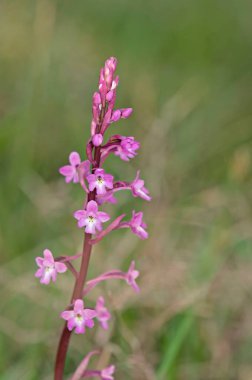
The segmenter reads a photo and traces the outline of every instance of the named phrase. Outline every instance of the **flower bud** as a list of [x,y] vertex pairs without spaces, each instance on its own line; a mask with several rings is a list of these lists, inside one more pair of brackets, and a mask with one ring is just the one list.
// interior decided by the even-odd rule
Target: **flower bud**
[[126,109],[121,109],[121,117],[125,119],[127,118],[132,114],[133,110],[132,108],[124,108]]
[[96,134],[92,137],[92,141],[94,145],[95,146],[97,147],[101,145],[103,141],[103,137],[102,134]]
[[114,94],[114,91],[112,90],[110,91],[106,94],[106,99],[109,103],[112,99]]
[[115,110],[112,115],[111,120],[113,122],[114,122],[118,121],[121,117],[121,111],[119,110]]
[[111,57],[105,61],[105,68],[108,68],[114,72],[116,69],[117,63],[117,59],[115,57]]
[[97,92],[95,92],[93,96],[93,105],[95,106],[99,106],[101,103],[101,97],[99,93]]

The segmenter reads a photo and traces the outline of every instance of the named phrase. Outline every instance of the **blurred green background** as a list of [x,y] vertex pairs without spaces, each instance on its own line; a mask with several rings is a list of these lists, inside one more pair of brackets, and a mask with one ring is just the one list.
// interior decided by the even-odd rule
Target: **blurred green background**
[[128,164],[115,157],[108,158],[106,169],[118,179],[131,180],[139,167],[154,198],[150,204],[126,194],[118,196],[117,207],[105,206],[106,210],[114,216],[125,210],[129,216],[132,209],[143,210],[151,238],[143,243],[128,231],[115,232],[96,247],[92,257],[89,278],[112,268],[126,268],[133,257],[142,273],[139,282],[142,290],[140,296],[136,295],[124,283],[112,282],[95,289],[87,302],[92,306],[97,296],[104,294],[113,316],[109,331],[104,333],[98,326],[84,336],[73,336],[67,364],[69,375],[88,350],[98,346],[103,348],[97,365],[101,367],[113,362],[117,365],[116,379],[149,380],[252,380],[252,339],[251,324],[252,258],[252,191],[252,152],[252,4],[250,0],[134,0],[74,0],[0,0],[0,150],[1,154],[0,189],[1,312],[0,317],[0,380],[50,380],[58,337],[62,324],[59,314],[68,302],[73,284],[70,273],[60,277],[54,286],[40,286],[34,276],[35,266],[34,259],[47,246],[56,255],[78,253],[82,244],[82,232],[77,229],[72,214],[83,203],[83,194],[79,186],[66,185],[58,173],[58,167],[66,164],[69,153],[77,149],[85,158],[85,144],[89,133],[92,93],[96,90],[99,70],[106,58],[112,55],[119,59],[118,73],[120,77],[117,107],[134,107],[133,117],[112,127],[110,132],[136,136],[142,142],[140,154]]

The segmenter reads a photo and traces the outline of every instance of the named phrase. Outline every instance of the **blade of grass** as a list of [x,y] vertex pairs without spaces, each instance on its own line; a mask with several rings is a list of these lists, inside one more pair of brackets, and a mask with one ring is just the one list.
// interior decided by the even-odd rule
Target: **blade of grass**
[[194,316],[190,310],[184,316],[179,326],[175,335],[172,340],[167,339],[166,348],[162,360],[159,367],[157,371],[157,380],[164,380],[166,375],[168,376],[173,366],[179,352],[189,332],[191,327],[194,320]]

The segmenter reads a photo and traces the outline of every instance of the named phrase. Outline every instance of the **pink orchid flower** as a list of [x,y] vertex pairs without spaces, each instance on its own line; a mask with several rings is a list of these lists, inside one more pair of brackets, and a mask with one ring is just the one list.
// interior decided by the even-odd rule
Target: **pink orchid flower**
[[55,261],[51,251],[49,249],[45,249],[43,252],[44,258],[42,257],[36,257],[35,261],[39,267],[40,268],[36,271],[35,276],[40,279],[40,283],[48,285],[52,279],[53,283],[54,282],[56,281],[57,273],[62,273],[66,272],[67,268],[65,264],[61,262],[57,262]]
[[122,160],[126,161],[130,161],[129,160],[137,155],[136,150],[138,150],[140,146],[140,143],[137,141],[135,141],[134,137],[130,137],[120,136],[121,140],[121,142],[114,153],[115,155],[119,156]]
[[67,183],[71,182],[76,183],[80,182],[80,176],[84,176],[88,174],[89,173],[90,163],[88,160],[81,162],[81,159],[79,153],[75,152],[71,152],[69,156],[69,159],[70,165],[66,165],[60,168],[59,171],[64,177],[65,175],[65,182]]
[[137,292],[141,291],[135,280],[139,275],[139,271],[135,269],[135,263],[133,260],[131,263],[128,271],[125,278],[127,283]]
[[96,169],[93,174],[91,174],[87,176],[87,180],[89,184],[89,190],[92,191],[96,188],[96,192],[99,196],[100,195],[107,193],[106,188],[111,189],[113,188],[113,176],[109,174],[106,174],[104,170],[102,169]]
[[137,212],[137,214],[134,210],[132,213],[132,218],[129,223],[129,226],[134,234],[135,234],[143,240],[148,238],[148,232],[144,229],[148,226],[143,222],[143,212]]
[[132,193],[134,197],[139,197],[145,200],[150,201],[151,199],[151,197],[147,188],[145,187],[144,186],[144,180],[143,180],[139,178],[140,174],[140,171],[138,171],[136,177],[132,183],[130,185]]
[[87,203],[86,210],[78,210],[74,213],[74,217],[78,220],[78,225],[80,228],[85,227],[85,232],[88,233],[93,234],[97,231],[95,230],[101,231],[102,229],[102,223],[106,222],[111,218],[108,214],[104,212],[98,211],[98,206],[96,202],[92,200]]
[[85,333],[85,327],[91,328],[95,325],[94,324],[93,318],[95,318],[97,314],[95,310],[89,309],[85,309],[83,300],[79,299],[77,299],[74,303],[74,309],[72,310],[66,310],[61,313],[61,317],[65,320],[67,321],[67,327],[71,332],[74,328],[76,334],[81,334]]

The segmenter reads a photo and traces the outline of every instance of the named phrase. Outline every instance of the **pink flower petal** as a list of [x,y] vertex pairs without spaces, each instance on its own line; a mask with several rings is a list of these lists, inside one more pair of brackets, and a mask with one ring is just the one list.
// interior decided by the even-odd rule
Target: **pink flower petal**
[[76,152],[72,152],[69,156],[69,162],[72,164],[70,165],[77,166],[81,163],[80,155]]
[[97,312],[95,310],[89,309],[84,309],[83,315],[85,319],[91,319],[96,317],[97,316]]
[[73,167],[69,165],[65,165],[67,166],[64,166],[59,169],[59,173],[63,175],[64,176],[70,177],[73,176],[74,172],[75,172]]
[[63,311],[60,315],[63,319],[68,320],[69,320],[69,319],[74,317],[74,312],[71,310],[67,310]]
[[73,215],[74,215],[74,219],[75,218],[78,220],[82,219],[80,218],[85,218],[87,214],[86,210],[79,210],[75,211]]
[[84,334],[85,332],[85,327],[84,323],[80,325],[78,325],[76,326],[75,331],[76,334]]
[[49,249],[45,249],[43,252],[45,260],[46,260],[51,263],[54,263],[54,259],[52,254],[50,250]]
[[42,276],[43,272],[43,268],[39,268],[35,273],[35,277],[39,278],[40,277]]
[[62,273],[63,273],[67,271],[67,268],[65,264],[60,262],[55,262],[55,267],[57,272]]
[[85,325],[89,328],[93,328],[94,326],[94,321],[91,319],[89,319],[85,321]]
[[103,223],[108,221],[110,218],[110,217],[107,213],[103,212],[99,211],[101,212],[97,212],[98,218],[99,218],[102,223],[103,221]]
[[96,213],[98,210],[98,206],[96,202],[92,200],[90,201],[89,201],[86,208],[88,212],[91,212]]
[[77,299],[74,304],[74,313],[79,314],[77,313],[82,314],[84,308],[84,304],[83,300],[79,299]]
[[72,318],[70,318],[67,323],[67,326],[70,331],[72,331],[75,326],[75,321],[74,317]]
[[44,266],[43,265],[43,261],[45,260],[41,257],[37,257],[35,258],[36,264],[40,267]]

